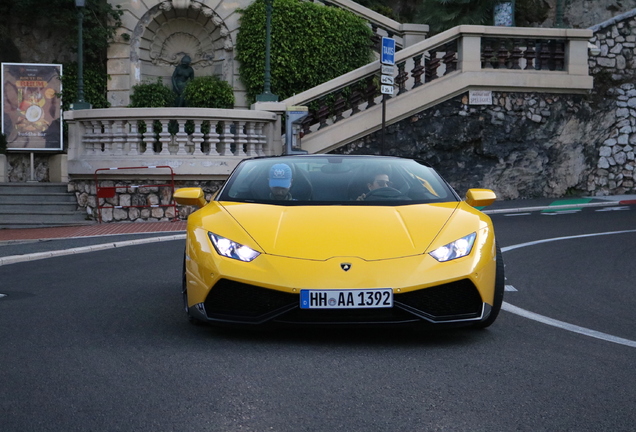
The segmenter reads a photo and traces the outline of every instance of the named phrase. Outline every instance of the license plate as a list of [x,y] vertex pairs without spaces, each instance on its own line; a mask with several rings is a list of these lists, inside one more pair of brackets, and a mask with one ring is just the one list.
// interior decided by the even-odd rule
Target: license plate
[[358,289],[336,290],[321,290],[305,289],[300,291],[300,309],[347,309],[370,308],[389,308],[393,307],[393,291],[389,288],[384,288],[380,289]]

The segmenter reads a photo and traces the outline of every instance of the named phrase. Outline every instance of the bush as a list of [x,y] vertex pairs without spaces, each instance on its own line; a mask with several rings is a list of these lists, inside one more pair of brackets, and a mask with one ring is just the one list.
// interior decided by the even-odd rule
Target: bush
[[[83,76],[84,88],[84,99],[95,108],[109,108],[110,104],[107,99],[107,84],[108,76],[105,69],[99,65],[85,63]],[[71,104],[77,100],[77,62],[63,64],[62,89],[62,106],[63,110],[69,110]]]
[[[364,65],[372,61],[371,37],[372,33],[366,22],[352,13],[344,10],[296,0],[273,0],[271,34],[271,91],[281,99],[285,99]],[[253,102],[258,94],[262,93],[264,80],[266,21],[264,0],[257,0],[242,11],[241,24],[236,43],[237,58],[240,62],[240,77],[246,88],[248,101]]]
[[169,107],[174,105],[176,94],[169,88],[163,84],[160,78],[157,78],[157,81],[153,83],[142,83],[133,86],[129,107],[154,108]]
[[234,104],[234,96],[232,86],[228,83],[213,76],[205,76],[203,77],[196,77],[187,83],[184,92],[184,98],[188,107],[213,108],[233,108]]

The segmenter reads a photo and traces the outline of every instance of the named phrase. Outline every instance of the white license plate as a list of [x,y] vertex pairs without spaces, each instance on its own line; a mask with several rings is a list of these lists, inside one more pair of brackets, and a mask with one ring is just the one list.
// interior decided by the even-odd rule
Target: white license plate
[[393,307],[393,291],[389,288],[384,288],[380,289],[358,289],[336,290],[321,290],[305,289],[300,291],[300,309],[346,309],[369,308],[389,308]]

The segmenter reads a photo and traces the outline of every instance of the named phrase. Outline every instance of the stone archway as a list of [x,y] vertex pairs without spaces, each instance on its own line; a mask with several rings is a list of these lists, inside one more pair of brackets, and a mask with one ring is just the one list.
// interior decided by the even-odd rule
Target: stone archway
[[[122,29],[115,44],[109,50],[109,72],[110,76],[108,98],[112,106],[126,106],[129,102],[130,91],[134,85],[144,82],[153,82],[160,78],[170,88],[172,73],[184,55],[190,56],[196,76],[207,76],[214,75],[227,82],[235,89],[236,107],[241,107],[243,88],[236,75],[238,68],[234,61],[234,49],[233,32],[237,31],[238,21],[234,10],[231,14],[230,24],[213,8],[205,4],[207,0],[196,1],[188,0],[163,0],[142,11],[129,11],[130,20],[123,21],[134,23],[129,33]],[[227,14],[227,6],[222,1],[214,6]]]

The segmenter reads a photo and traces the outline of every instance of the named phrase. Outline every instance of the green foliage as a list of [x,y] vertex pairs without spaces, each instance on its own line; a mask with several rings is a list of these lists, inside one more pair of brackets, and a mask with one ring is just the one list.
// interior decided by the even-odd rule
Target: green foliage
[[[327,81],[366,64],[373,59],[370,44],[371,32],[366,22],[348,11],[297,0],[274,0],[273,5],[271,33],[271,88],[273,93],[284,99]],[[257,0],[242,12],[240,31],[237,37],[237,58],[240,62],[240,76],[247,90],[247,97],[250,102],[263,91],[264,79],[266,20],[264,0]]]
[[[4,37],[11,38],[11,27],[17,24],[28,28],[34,26],[45,26],[45,29],[55,35],[61,35],[65,40],[67,46],[77,47],[78,29],[78,11],[73,0],[2,0],[0,7],[0,39]],[[114,7],[106,0],[86,0],[86,7],[82,8],[83,16],[83,44],[86,63],[104,62],[106,49],[116,30],[121,24],[120,18],[123,13],[118,6]]]
[[196,77],[188,82],[184,91],[184,97],[186,101],[186,105],[190,107],[211,108],[233,108],[234,104],[234,96],[232,86],[216,77],[212,76],[205,76],[203,77]]
[[[84,89],[84,98],[86,102],[92,104],[93,108],[109,108],[110,104],[107,99],[107,81],[108,77],[106,73],[105,68],[98,64],[93,63],[84,65],[83,77]],[[66,110],[70,109],[70,104],[77,100],[77,63],[74,62],[63,65],[62,75],[62,109]]]
[[423,0],[416,16],[417,22],[424,23],[429,25],[431,34],[435,34],[456,26],[464,24],[492,25],[493,19],[493,7],[499,1],[495,0]]
[[130,96],[130,103],[129,107],[147,107],[152,108],[169,107],[174,105],[176,95],[170,88],[163,84],[160,78],[157,78],[157,81],[153,83],[149,82],[139,84],[132,86],[132,92]]
[[548,17],[550,10],[550,6],[546,0],[516,0],[515,15],[516,25],[522,27],[527,27],[544,22]]

